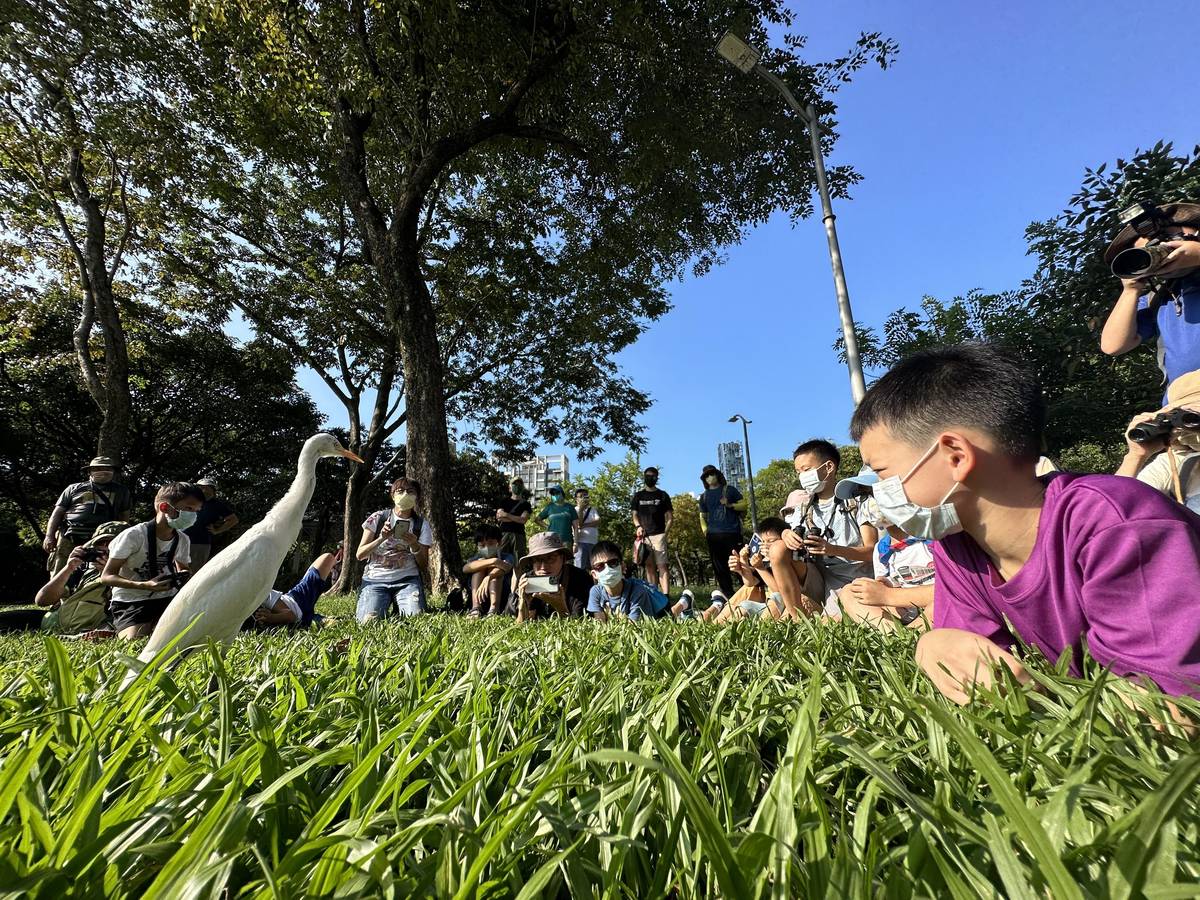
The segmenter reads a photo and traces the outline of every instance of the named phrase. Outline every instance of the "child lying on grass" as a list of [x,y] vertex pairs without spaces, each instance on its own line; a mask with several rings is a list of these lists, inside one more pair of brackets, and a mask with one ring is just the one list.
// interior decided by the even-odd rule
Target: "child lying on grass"
[[1094,658],[1120,676],[1157,686],[1168,694],[1200,696],[1200,617],[1195,608],[1200,577],[1200,517],[1147,485],[1120,476],[1055,473],[1038,479],[1033,472],[1042,439],[1043,403],[1039,382],[1009,355],[987,345],[966,344],[913,354],[872,385],[853,417],[850,435],[859,442],[864,462],[881,477],[872,494],[885,517],[909,534],[934,540],[936,576],[933,629],[918,642],[917,661],[942,693],[960,703],[968,702],[974,685],[991,686],[995,664],[1004,663],[1021,682],[1030,677],[1013,651],[1017,637],[1054,660],[1068,650],[1072,673],[1081,675],[1084,642]]

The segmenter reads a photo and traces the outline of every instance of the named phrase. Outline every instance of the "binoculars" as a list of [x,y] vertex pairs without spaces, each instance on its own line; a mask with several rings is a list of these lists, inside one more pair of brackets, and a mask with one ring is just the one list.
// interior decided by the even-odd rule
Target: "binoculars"
[[1173,430],[1178,429],[1193,431],[1200,430],[1200,412],[1182,409],[1157,415],[1153,419],[1140,423],[1129,430],[1127,434],[1130,440],[1142,444],[1167,438]]

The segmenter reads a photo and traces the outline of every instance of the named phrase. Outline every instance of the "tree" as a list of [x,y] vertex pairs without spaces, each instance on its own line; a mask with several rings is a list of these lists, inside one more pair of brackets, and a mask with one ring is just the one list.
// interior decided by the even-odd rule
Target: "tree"
[[[208,323],[182,320],[148,304],[132,304],[128,337],[131,396],[131,414],[123,481],[134,490],[136,511],[147,511],[155,489],[164,482],[215,475],[247,526],[258,520],[285,491],[294,476],[297,454],[304,441],[320,428],[321,418],[312,401],[293,381],[294,366],[287,354],[263,342],[238,343]],[[70,339],[76,313],[76,299],[68,292],[51,292],[25,302],[9,302],[0,306],[0,527],[16,528],[28,543],[38,543],[54,500],[65,485],[79,479],[81,466],[93,455],[94,439],[101,415],[77,377]]]
[[1119,288],[1103,259],[1103,252],[1118,229],[1118,213],[1136,199],[1151,197],[1163,202],[1200,198],[1200,148],[1178,155],[1170,144],[1160,142],[1149,150],[1086,171],[1080,190],[1070,198],[1068,208],[1055,218],[1030,225],[1025,234],[1037,263],[1033,275],[1014,290],[991,295],[973,290],[946,303],[926,296],[918,311],[902,308],[887,317],[881,338],[873,329],[859,329],[866,336],[864,362],[879,372],[916,350],[967,340],[986,340],[1013,348],[1032,367],[1042,382],[1047,404],[1046,452],[1064,464],[1107,468],[1122,455],[1122,433],[1134,413],[1159,407],[1163,381],[1152,348],[1142,348],[1115,359],[1099,351],[1098,336]]
[[692,494],[684,493],[673,496],[673,520],[669,544],[672,554],[682,570],[680,574],[685,584],[701,584],[712,583],[710,568],[706,538],[702,529],[698,502]]
[[154,184],[171,165],[172,138],[182,127],[174,110],[181,109],[180,73],[190,55],[177,52],[187,40],[187,28],[159,20],[143,2],[20,0],[7,6],[0,33],[0,213],[5,227],[0,265],[9,284],[35,292],[52,284],[70,293],[78,307],[71,341],[81,382],[101,415],[93,447],[99,454],[123,458],[133,416],[127,342],[121,307],[153,281],[143,252],[155,239]]
[[[465,13],[458,4],[329,2],[299,6],[279,0],[195,3],[194,23],[212,57],[224,64],[239,105],[221,120],[231,146],[285,147],[299,172],[336,186],[377,289],[378,317],[395,344],[405,392],[409,468],[430,487],[430,520],[446,561],[435,557],[442,575],[458,564],[445,472],[449,464],[447,393],[450,376],[446,329],[471,348],[473,336],[495,335],[493,318],[462,313],[474,303],[492,305],[485,278],[463,266],[437,271],[446,254],[445,238],[470,248],[471,236],[459,226],[473,214],[484,226],[483,246],[497,232],[504,238],[486,258],[503,258],[515,232],[531,233],[538,256],[561,263],[558,273],[577,272],[570,295],[595,333],[627,334],[663,304],[655,289],[690,264],[701,272],[749,227],[782,206],[795,216],[811,212],[812,161],[806,139],[780,103],[713,64],[712,41],[733,16],[741,16],[755,39],[765,39],[765,24],[789,24],[790,16],[775,0],[703,11],[681,1],[657,6],[572,2],[485,5]],[[886,63],[894,45],[866,35],[856,52],[828,67],[804,65],[794,54],[799,38],[766,59],[829,117],[834,106],[825,95],[869,56]],[[593,367],[566,383],[604,409],[618,395]],[[594,441],[606,416],[535,419],[549,429],[578,428],[577,440]],[[837,167],[830,174],[836,191],[843,192],[856,176]],[[495,396],[511,397],[510,385],[522,383],[517,369],[509,382],[497,378]],[[465,413],[486,420],[464,397]],[[521,308],[500,323],[521,320]]]
[[604,464],[590,484],[589,491],[590,502],[601,514],[600,535],[602,539],[615,542],[627,552],[631,550],[635,536],[635,529],[632,522],[631,497],[642,485],[642,469],[636,456],[629,452],[621,462]]
[[777,459],[771,461],[755,474],[756,500],[760,519],[779,515],[779,510],[785,505],[788,495],[794,490],[800,489],[792,459]]

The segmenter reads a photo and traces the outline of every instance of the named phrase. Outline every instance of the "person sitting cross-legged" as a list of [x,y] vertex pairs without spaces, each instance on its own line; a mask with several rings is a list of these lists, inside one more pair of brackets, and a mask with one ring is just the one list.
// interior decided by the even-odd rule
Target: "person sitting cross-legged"
[[[732,551],[728,561],[729,570],[742,579],[742,587],[727,599],[714,592],[713,603],[700,615],[703,620],[721,624],[740,619],[766,617],[777,620],[785,615],[785,607],[775,579],[770,558],[772,548],[781,538],[788,525],[782,518],[768,517],[758,523],[758,549],[753,554],[748,546]],[[790,566],[792,562],[789,555],[786,564]]]
[[464,565],[463,574],[470,578],[471,617],[477,618],[485,614],[499,615],[502,611],[508,578],[514,568],[514,558],[502,549],[502,533],[499,527],[485,523],[476,528],[474,536],[478,551]]

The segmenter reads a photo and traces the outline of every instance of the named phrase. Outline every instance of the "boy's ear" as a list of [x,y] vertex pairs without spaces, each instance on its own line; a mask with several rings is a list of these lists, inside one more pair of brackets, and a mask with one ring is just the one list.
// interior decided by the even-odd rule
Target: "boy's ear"
[[960,483],[966,480],[975,467],[980,450],[969,437],[961,432],[946,431],[938,437],[938,454],[948,466],[955,481]]

